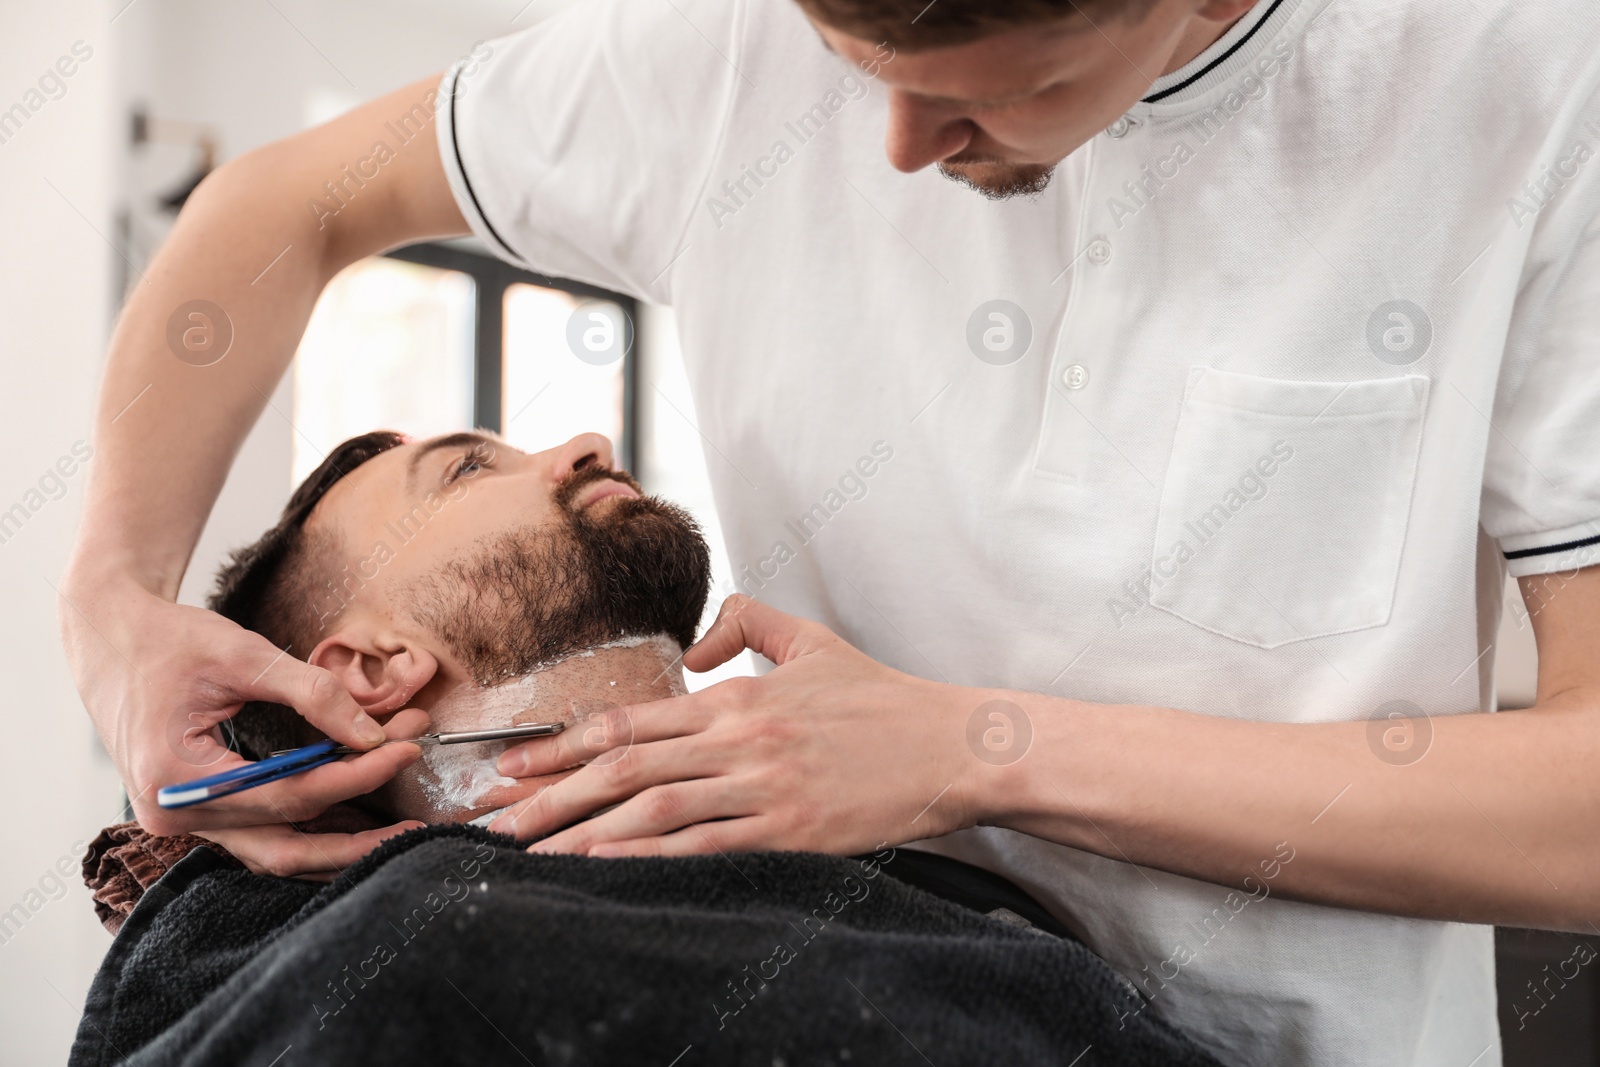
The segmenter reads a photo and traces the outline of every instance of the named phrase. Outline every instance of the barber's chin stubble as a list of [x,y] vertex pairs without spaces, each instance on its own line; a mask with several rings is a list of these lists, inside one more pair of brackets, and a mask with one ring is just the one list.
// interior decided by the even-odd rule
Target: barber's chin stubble
[[937,166],[943,176],[964,185],[991,200],[1004,200],[1016,197],[1036,196],[1044,192],[1052,182],[1055,167],[1041,164],[1017,164],[1006,167],[1002,177],[979,181],[963,171],[942,163]]

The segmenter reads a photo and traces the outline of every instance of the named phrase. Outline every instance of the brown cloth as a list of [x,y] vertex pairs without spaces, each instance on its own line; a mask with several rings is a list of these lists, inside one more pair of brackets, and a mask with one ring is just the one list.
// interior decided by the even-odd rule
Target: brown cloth
[[[245,870],[247,866],[221,845],[190,833],[156,836],[130,821],[105,828],[92,842],[82,862],[83,878],[92,895],[97,915],[110,932],[115,935],[148,888],[196,847],[205,847],[221,857],[233,868]],[[357,833],[382,827],[387,821],[383,814],[352,803],[339,803],[306,822],[289,824],[304,833]]]
[[242,870],[245,866],[221,846],[195,835],[184,833],[168,836],[155,836],[131,821],[104,828],[90,844],[81,864],[84,880],[92,895],[97,916],[112,934],[117,933],[146,890],[196,847],[207,847],[231,865]]

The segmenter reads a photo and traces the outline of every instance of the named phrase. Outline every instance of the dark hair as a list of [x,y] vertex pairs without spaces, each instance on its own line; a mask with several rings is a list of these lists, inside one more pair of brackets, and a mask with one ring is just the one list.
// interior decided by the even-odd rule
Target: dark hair
[[1140,22],[1159,0],[936,0],[931,4],[924,0],[798,0],[802,8],[817,20],[859,39],[884,42],[907,51],[959,45],[1008,30],[1073,19]]
[[[318,643],[326,620],[314,611],[314,593],[332,570],[343,541],[334,533],[305,530],[306,520],[330,489],[352,471],[374,457],[405,442],[404,435],[390,431],[376,431],[351,438],[337,446],[294,492],[277,523],[255,542],[234,552],[219,572],[206,606],[245,628],[260,634],[289,654],[304,659]],[[231,721],[231,745],[247,756],[260,759],[271,751],[304,743],[312,729],[292,708],[268,702],[249,702]]]

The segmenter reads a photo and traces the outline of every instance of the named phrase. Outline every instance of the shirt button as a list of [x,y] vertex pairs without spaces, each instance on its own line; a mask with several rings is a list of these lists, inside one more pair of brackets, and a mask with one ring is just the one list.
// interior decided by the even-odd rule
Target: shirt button
[[1097,265],[1103,265],[1110,261],[1112,253],[1112,249],[1109,241],[1102,237],[1096,237],[1090,243],[1087,250],[1088,260]]
[[1120,139],[1126,136],[1132,125],[1131,121],[1126,116],[1119,118],[1108,127],[1107,132],[1110,137],[1114,139]]
[[1089,373],[1083,365],[1072,365],[1064,369],[1061,376],[1062,384],[1070,390],[1080,390],[1088,384]]

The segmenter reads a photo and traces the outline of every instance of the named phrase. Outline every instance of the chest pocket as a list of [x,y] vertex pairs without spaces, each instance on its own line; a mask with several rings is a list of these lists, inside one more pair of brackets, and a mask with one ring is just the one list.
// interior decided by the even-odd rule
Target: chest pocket
[[1409,517],[1429,386],[1427,377],[1413,376],[1346,382],[1284,381],[1193,366],[1190,373],[1162,495],[1151,564],[1151,605],[1219,635],[1262,648],[1384,625],[1390,616]]

